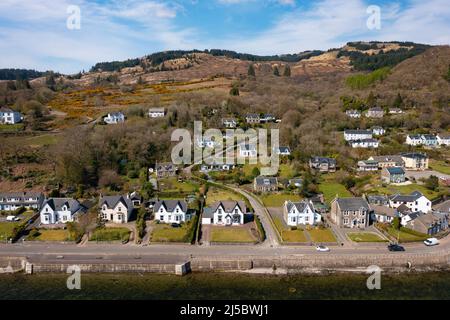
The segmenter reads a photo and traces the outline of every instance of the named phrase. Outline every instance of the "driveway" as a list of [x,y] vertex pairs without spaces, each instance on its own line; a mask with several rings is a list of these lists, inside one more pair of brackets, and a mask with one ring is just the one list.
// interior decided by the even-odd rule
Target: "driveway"
[[417,180],[424,178],[428,178],[433,175],[433,176],[437,176],[439,178],[446,178],[446,179],[450,178],[450,175],[445,174],[435,171],[431,170],[427,170],[425,171],[406,171],[406,177],[409,179],[414,178]]

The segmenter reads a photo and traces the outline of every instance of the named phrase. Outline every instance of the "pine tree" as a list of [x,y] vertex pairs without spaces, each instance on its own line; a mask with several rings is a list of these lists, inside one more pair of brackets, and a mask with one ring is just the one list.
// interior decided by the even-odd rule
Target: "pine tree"
[[290,77],[291,75],[291,69],[289,65],[286,65],[284,71],[284,76],[286,77]]
[[252,64],[250,64],[248,70],[248,76],[251,77],[256,77],[255,68],[254,70],[254,65]]

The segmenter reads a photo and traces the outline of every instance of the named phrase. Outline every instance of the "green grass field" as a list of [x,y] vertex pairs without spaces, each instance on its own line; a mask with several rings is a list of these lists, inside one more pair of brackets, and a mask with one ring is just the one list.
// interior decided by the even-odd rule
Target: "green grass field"
[[92,235],[90,239],[90,241],[125,241],[129,240],[129,237],[131,232],[129,229],[125,228],[116,227],[114,228],[104,228],[96,229]]
[[281,207],[284,203],[284,202],[289,200],[292,201],[300,201],[301,199],[302,198],[298,195],[290,194],[265,194],[261,196],[260,197],[260,198],[265,206],[268,207]]
[[337,241],[333,233],[330,229],[320,229],[316,228],[318,229],[312,229],[307,231],[309,234],[313,242],[322,243],[326,243],[337,242]]
[[159,188],[160,188],[162,192],[181,192],[185,193],[194,192],[199,188],[198,184],[194,183],[190,181],[179,182],[177,178],[178,177],[172,177],[170,178],[162,179],[158,181]]
[[60,230],[49,230],[41,229],[36,236],[27,237],[27,241],[56,241],[58,242],[71,241],[73,240],[70,235],[70,233],[66,230],[58,229]]
[[27,222],[34,215],[34,211],[26,211],[28,212],[24,212],[21,216],[22,220],[21,220],[17,222],[1,222],[0,225],[0,241],[5,241],[12,237],[14,229],[14,228],[19,226],[22,224]]
[[153,230],[151,236],[151,242],[187,242],[191,241],[187,237],[192,227],[194,222],[192,220],[188,222],[181,225],[180,227],[176,228],[173,227],[169,224],[159,223],[161,224],[153,223]]
[[425,187],[421,185],[415,184],[409,184],[411,185],[399,186],[394,186],[390,185],[385,187],[380,187],[372,189],[373,192],[379,194],[385,194],[390,195],[399,193],[404,194],[409,194],[415,191],[419,191],[431,200],[439,196],[439,193],[428,189]]
[[206,201],[206,205],[209,206],[213,204],[215,202],[225,200],[233,200],[238,201],[243,200],[243,197],[231,191],[230,191],[223,189],[212,187],[210,187],[208,191]]
[[432,160],[431,159],[430,168],[441,173],[445,174],[450,175],[450,164],[446,164],[444,161],[440,161]]
[[378,235],[374,233],[368,232],[351,232],[353,233],[348,233],[347,236],[351,241],[358,242],[386,242],[388,241],[382,238]]
[[319,189],[324,195],[325,201],[328,205],[337,195],[340,197],[352,197],[352,195],[345,187],[345,186],[336,182],[324,182],[319,185]]
[[22,131],[24,128],[24,124],[20,123],[18,124],[10,124],[12,125],[6,124],[0,124],[0,132],[15,132]]
[[257,241],[252,235],[248,228],[238,227],[216,227],[212,226],[211,231],[210,242],[239,243],[253,243]]
[[396,230],[392,227],[388,228],[388,232],[392,237],[396,239],[398,238],[399,242],[413,242],[426,240],[429,237],[425,235],[421,236],[420,236],[402,231],[400,230]]
[[305,234],[303,230],[290,230],[283,222],[280,217],[276,216],[273,217],[273,218],[275,225],[277,229],[281,235],[282,241],[296,243],[307,242],[307,239]]

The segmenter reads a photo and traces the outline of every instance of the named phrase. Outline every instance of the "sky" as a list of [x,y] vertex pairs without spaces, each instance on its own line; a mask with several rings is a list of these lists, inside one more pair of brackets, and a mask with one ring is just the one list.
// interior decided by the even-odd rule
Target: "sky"
[[[296,53],[308,50],[326,50],[339,47],[350,41],[410,41],[429,44],[450,45],[450,9],[449,0],[266,0],[0,0],[0,68],[28,68],[42,71],[51,70],[66,73],[75,73],[82,70],[88,70],[97,62],[120,60],[139,57],[158,51],[181,49],[226,49],[246,53],[265,55]],[[379,13],[373,10],[373,6],[379,7]],[[378,26],[372,23],[379,21]]]

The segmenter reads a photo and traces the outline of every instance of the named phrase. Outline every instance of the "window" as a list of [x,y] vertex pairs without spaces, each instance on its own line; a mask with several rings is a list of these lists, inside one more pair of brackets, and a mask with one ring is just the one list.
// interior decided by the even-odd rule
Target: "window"
[[119,214],[117,217],[117,220],[120,220],[118,221],[122,220],[122,215]]
[[162,215],[160,215],[160,220],[164,220],[164,216]]
[[348,219],[344,219],[344,224],[348,224],[349,222],[349,220]]
[[307,222],[309,222],[309,217],[307,215],[305,218],[306,223]]
[[296,221],[296,217],[292,217],[292,219],[291,219],[294,224]]
[[222,217],[220,214],[218,217],[218,222],[222,222]]

